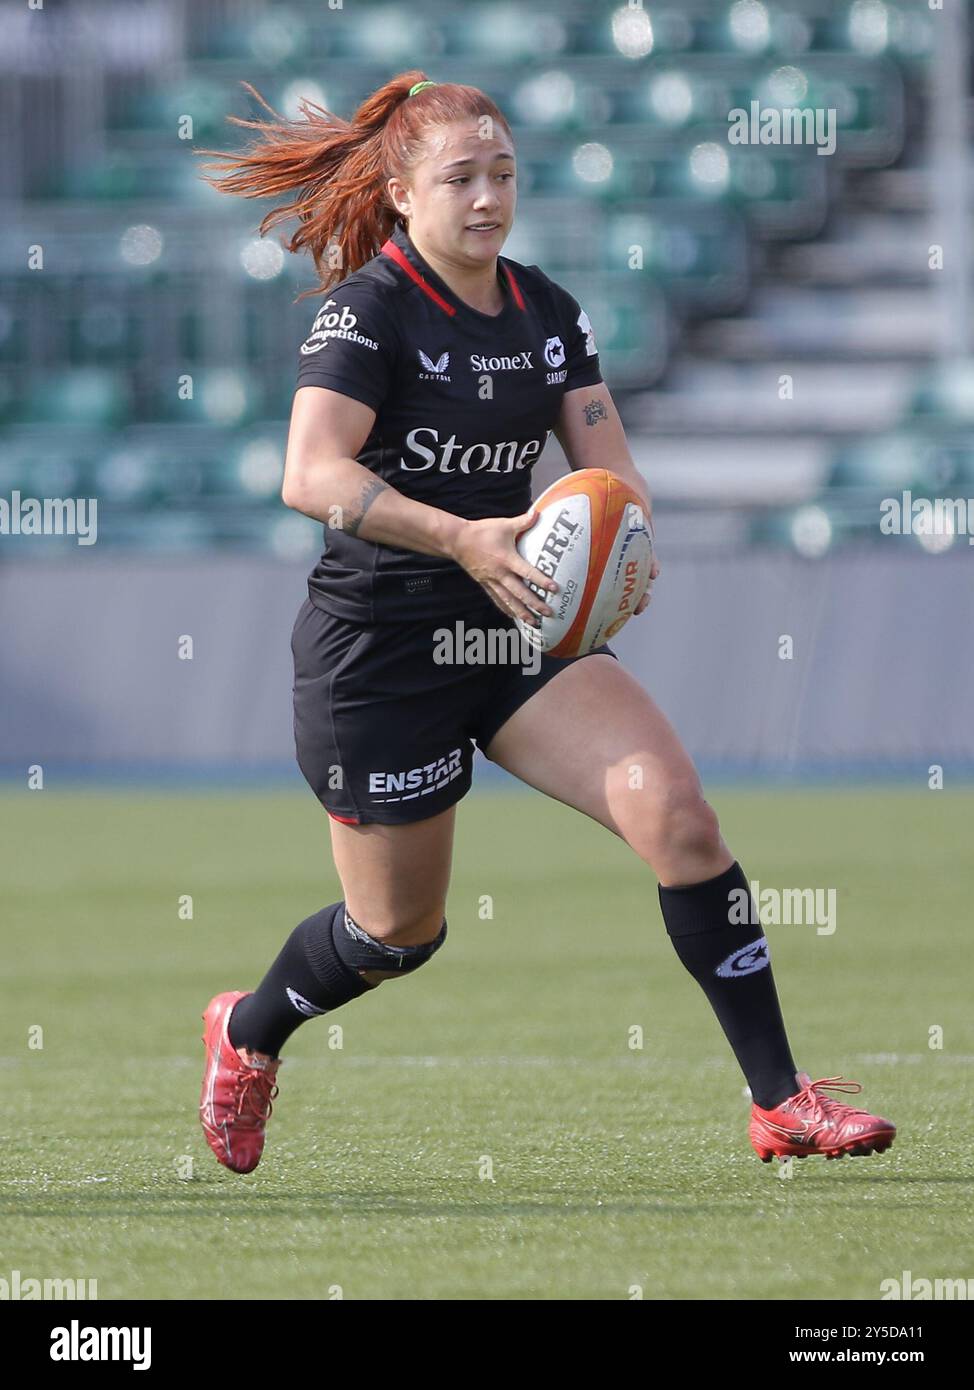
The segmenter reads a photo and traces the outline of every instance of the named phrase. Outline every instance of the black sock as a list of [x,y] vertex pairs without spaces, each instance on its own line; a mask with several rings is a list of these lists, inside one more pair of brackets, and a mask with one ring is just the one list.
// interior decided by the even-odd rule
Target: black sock
[[789,1048],[772,974],[768,946],[752,904],[750,887],[739,864],[735,862],[727,871],[708,881],[683,887],[658,887],[665,926],[681,961],[706,994],[746,1078],[754,1101],[764,1109],[772,1108],[797,1091],[796,1068]]
[[336,949],[332,924],[341,920],[346,906],[343,901],[324,908],[296,927],[255,992],[238,1001],[231,1012],[228,1034],[232,1047],[244,1047],[277,1057],[286,1039],[307,1019],[333,1010],[373,988],[343,962]]

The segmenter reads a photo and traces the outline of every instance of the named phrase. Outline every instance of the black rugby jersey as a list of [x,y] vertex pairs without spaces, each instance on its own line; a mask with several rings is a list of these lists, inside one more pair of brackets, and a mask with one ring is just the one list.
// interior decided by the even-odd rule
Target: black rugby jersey
[[[356,459],[404,495],[469,519],[519,515],[531,504],[531,471],[558,419],[565,391],[602,382],[594,331],[580,303],[538,269],[498,257],[499,279],[506,298],[502,312],[494,317],[465,305],[417,252],[404,227],[399,225],[376,257],[333,288],[317,312],[310,334],[300,348],[297,386],[323,386],[368,404],[377,414],[371,431]],[[353,537],[325,525],[325,550],[308,580],[310,601],[338,617],[367,624],[454,614],[488,595],[455,561]]]

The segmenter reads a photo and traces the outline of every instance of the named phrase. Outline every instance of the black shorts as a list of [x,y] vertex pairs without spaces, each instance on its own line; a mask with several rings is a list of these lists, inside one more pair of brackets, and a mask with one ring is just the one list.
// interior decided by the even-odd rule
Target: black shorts
[[[350,824],[404,824],[437,815],[459,801],[471,786],[474,743],[483,751],[513,712],[560,671],[583,657],[561,659],[529,652],[518,640],[516,625],[485,596],[484,604],[446,618],[368,625],[337,618],[306,600],[298,613],[292,635],[294,666],[294,730],[298,765],[328,814]],[[605,644],[585,655],[614,652]],[[484,633],[478,652],[476,632]]]

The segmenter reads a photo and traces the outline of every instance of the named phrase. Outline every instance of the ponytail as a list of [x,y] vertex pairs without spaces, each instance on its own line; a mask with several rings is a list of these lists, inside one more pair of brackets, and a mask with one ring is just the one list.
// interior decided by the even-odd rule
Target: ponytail
[[301,224],[283,247],[293,253],[308,250],[314,262],[320,285],[299,295],[322,294],[373,258],[394,230],[400,216],[389,199],[386,183],[393,176],[405,182],[424,154],[426,136],[433,128],[453,122],[488,117],[510,136],[509,126],[497,106],[478,88],[448,83],[423,86],[410,97],[410,88],[429,79],[419,70],[399,74],[367,98],[347,122],[306,97],[299,100],[302,119],[290,120],[276,113],[248,81],[241,84],[275,119],[269,122],[228,116],[230,123],[261,132],[241,153],[204,149],[193,153],[220,157],[203,168],[228,171],[220,177],[200,176],[220,191],[256,199],[294,193],[293,199],[264,215],[259,227],[260,236],[285,219],[296,216]]

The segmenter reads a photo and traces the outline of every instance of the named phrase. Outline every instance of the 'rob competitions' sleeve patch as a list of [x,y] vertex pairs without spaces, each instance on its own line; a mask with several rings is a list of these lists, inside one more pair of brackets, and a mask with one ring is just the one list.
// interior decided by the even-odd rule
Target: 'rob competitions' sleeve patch
[[588,315],[573,296],[559,285],[557,289],[566,330],[565,337],[567,374],[565,384],[566,391],[598,384],[603,381],[594,331]]
[[369,290],[361,285],[346,282],[335,287],[318,307],[307,338],[300,346],[296,386],[317,386],[331,389],[360,401],[377,412],[391,390],[394,381],[398,339],[394,325]]

